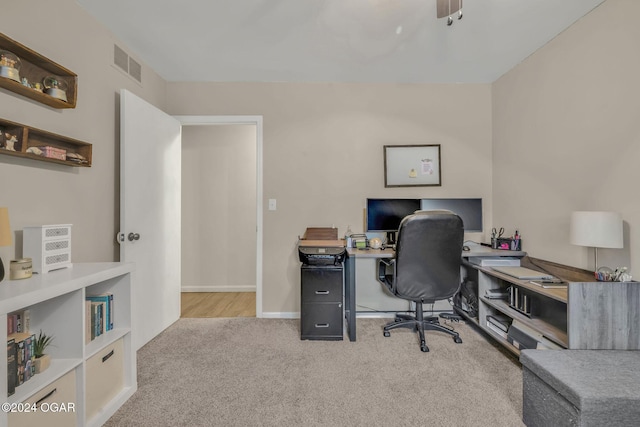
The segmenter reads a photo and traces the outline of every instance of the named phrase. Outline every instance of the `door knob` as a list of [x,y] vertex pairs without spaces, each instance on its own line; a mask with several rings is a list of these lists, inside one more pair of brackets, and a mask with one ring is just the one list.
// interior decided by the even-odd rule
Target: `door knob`
[[136,241],[140,239],[140,235],[138,233],[134,233],[132,232],[128,234],[128,239],[129,241],[133,241],[136,240]]

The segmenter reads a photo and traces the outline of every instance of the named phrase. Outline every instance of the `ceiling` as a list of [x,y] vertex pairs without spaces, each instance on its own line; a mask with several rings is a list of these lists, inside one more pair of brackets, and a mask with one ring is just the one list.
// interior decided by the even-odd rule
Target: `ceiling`
[[447,27],[446,18],[436,19],[436,0],[80,0],[76,1],[116,35],[126,46],[121,46],[135,58],[143,61],[167,81],[230,82],[307,82],[486,83],[494,81],[602,2],[604,0],[463,0],[463,17]]

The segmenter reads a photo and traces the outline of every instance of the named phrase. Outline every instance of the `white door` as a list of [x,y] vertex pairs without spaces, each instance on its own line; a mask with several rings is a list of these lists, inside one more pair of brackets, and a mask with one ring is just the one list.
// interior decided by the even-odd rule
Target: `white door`
[[136,266],[133,276],[132,325],[133,346],[137,350],[180,317],[181,205],[181,126],[180,122],[123,88],[120,94],[121,157],[120,188],[120,260],[124,262],[134,262]]

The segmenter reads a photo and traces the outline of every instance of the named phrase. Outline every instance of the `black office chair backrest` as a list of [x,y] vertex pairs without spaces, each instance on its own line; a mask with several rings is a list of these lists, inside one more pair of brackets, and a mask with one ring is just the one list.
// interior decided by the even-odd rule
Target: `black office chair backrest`
[[460,270],[463,241],[463,222],[459,216],[450,211],[438,210],[436,211],[419,211],[404,218],[400,224],[396,247],[396,291],[400,297],[417,301],[430,302],[450,298],[457,292],[460,285]]

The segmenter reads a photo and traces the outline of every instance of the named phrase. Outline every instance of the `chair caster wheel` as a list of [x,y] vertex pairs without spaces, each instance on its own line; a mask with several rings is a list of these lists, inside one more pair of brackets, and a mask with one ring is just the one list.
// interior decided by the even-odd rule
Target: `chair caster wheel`
[[390,337],[390,332],[386,331],[383,331],[384,338],[385,337]]
[[425,345],[421,345],[420,348],[422,352],[429,352],[429,348]]
[[453,339],[455,343],[459,343],[458,344],[462,343],[462,341],[460,337],[454,337]]

